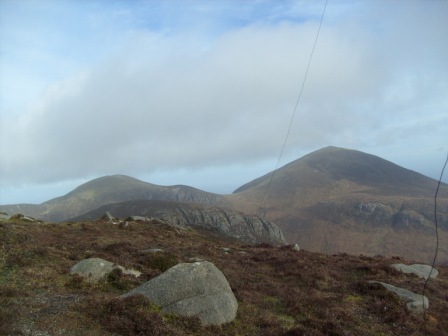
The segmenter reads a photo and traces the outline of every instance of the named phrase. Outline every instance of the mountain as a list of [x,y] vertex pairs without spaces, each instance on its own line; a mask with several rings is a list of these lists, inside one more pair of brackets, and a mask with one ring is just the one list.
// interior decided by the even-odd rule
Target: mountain
[[[326,187],[336,181],[344,181],[361,186],[366,192],[369,188],[369,193],[382,195],[433,196],[437,182],[423,175],[407,169],[373,155],[354,150],[332,147],[327,147],[309,154],[284,166],[275,172],[275,183],[269,191],[270,196],[276,197],[276,191],[283,195],[284,191],[295,193],[300,192],[302,188],[313,187]],[[260,188],[264,191],[272,173],[271,172],[238,188],[234,193],[237,193]]]
[[[80,186],[66,195],[38,205],[18,205],[0,206],[0,210],[11,214],[21,213],[49,221],[61,221],[85,214],[100,207],[127,201],[125,208],[130,208],[129,202],[151,201],[174,201],[230,209],[247,214],[255,214],[279,225],[288,243],[298,243],[303,249],[330,254],[342,252],[353,254],[400,256],[426,262],[432,261],[436,243],[434,219],[434,195],[437,185],[437,181],[373,155],[354,150],[332,147],[328,147],[311,153],[280,168],[243,185],[229,195],[221,195],[210,193],[186,186],[159,186],[121,175],[107,176],[96,179]],[[442,183],[438,194],[438,228],[439,240],[438,263],[448,263],[448,186]]]
[[221,236],[234,238],[240,241],[253,244],[260,243],[268,243],[278,245],[284,245],[286,242],[282,232],[276,225],[256,215],[248,215],[234,210],[199,204],[168,201],[141,200],[137,201],[130,201],[105,205],[78,217],[69,220],[76,221],[95,220],[107,212],[117,218],[125,218],[133,216],[139,216],[155,218],[171,224],[182,227],[193,227],[199,229],[205,229],[216,233]]
[[101,177],[88,182],[78,187],[62,197],[58,197],[38,205],[27,204],[9,205],[0,206],[0,210],[9,213],[23,213],[33,217],[48,221],[52,221],[57,222],[81,215],[104,205],[120,202],[134,200],[166,200],[184,202],[191,202],[205,204],[217,204],[224,205],[224,198],[220,195],[210,193],[191,187],[182,185],[168,186],[161,186],[145,182],[123,175],[114,175]]
[[[357,151],[334,147],[328,147],[309,154],[278,169],[238,188],[230,198],[236,208],[249,212],[258,212],[281,227],[288,242],[296,242],[302,247],[309,250],[330,253],[344,252],[357,254],[361,253],[366,254],[399,255],[420,260],[428,261],[432,260],[436,243],[434,221],[434,195],[437,185],[437,181],[372,155]],[[448,188],[446,184],[441,184],[438,197],[438,216],[439,240],[439,262],[448,262]]]

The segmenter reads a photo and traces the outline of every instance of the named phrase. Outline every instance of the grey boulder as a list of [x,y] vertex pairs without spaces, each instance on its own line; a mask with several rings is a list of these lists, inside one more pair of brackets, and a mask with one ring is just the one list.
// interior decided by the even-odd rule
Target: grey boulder
[[163,312],[173,314],[184,316],[198,316],[204,325],[218,325],[230,322],[235,318],[237,312],[238,304],[227,280],[221,271],[210,262],[204,261],[203,262],[183,263],[177,265],[167,270],[167,271],[125,294],[121,297],[126,297],[141,294],[160,307]]
[[114,264],[110,262],[100,258],[88,258],[90,259],[85,259],[72,266],[70,270],[70,274],[76,274],[84,278],[89,282],[93,283],[97,282],[102,278],[107,275],[115,269],[120,269],[123,274],[129,274],[138,277],[141,273],[138,271],[130,269],[126,269],[119,265]]
[[438,270],[429,265],[419,264],[406,265],[404,264],[394,264],[390,266],[395,269],[404,273],[411,273],[416,275],[424,279],[428,279],[428,277],[435,278],[438,276]]
[[375,281],[370,281],[370,283],[378,283],[388,290],[394,293],[404,300],[407,304],[408,311],[417,312],[421,312],[429,307],[429,301],[427,297],[420,294],[417,294],[406,289],[400,288],[383,282]]

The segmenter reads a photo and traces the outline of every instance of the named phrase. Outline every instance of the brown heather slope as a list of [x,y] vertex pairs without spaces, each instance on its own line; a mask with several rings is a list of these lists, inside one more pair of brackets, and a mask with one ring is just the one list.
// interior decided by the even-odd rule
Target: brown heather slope
[[[423,288],[423,279],[398,272],[389,266],[396,262],[412,263],[402,258],[355,256],[345,254],[327,255],[302,250],[298,252],[288,246],[276,248],[269,245],[246,245],[230,240],[222,240],[209,233],[190,230],[181,231],[153,222],[136,222],[124,229],[105,221],[93,221],[52,224],[35,224],[15,222],[0,222],[0,335],[67,335],[71,336],[154,335],[199,335],[203,336],[246,335],[267,336],[284,335],[345,336],[352,335],[375,336],[407,335],[448,336],[448,267],[439,267],[439,277],[429,282],[426,293],[431,302],[424,321],[422,314],[413,314],[407,311],[405,303],[378,285],[369,283],[370,279],[382,281],[420,293]],[[233,322],[219,327],[203,327],[195,318],[181,318],[162,314],[143,297],[122,300],[117,297],[180,262],[188,262],[193,256],[213,262],[226,276],[239,304],[237,316]],[[100,257],[127,267],[140,270],[143,274],[137,279],[116,272],[95,286],[69,274],[70,266],[87,257]],[[164,253],[150,254],[140,252],[149,248],[162,248]]]
[[[304,248],[314,251],[329,253],[346,252],[356,254],[361,253],[371,255],[379,254],[389,256],[398,255],[426,262],[432,261],[436,242],[434,221],[434,195],[437,185],[437,181],[401,167],[375,156],[357,151],[333,147],[328,147],[303,157],[277,170],[274,175],[262,207],[258,209],[268,186],[271,173],[254,180],[239,188],[228,198],[233,202],[233,206],[248,213],[255,212],[262,214],[282,228],[286,239],[291,243],[297,243]],[[439,242],[438,263],[448,263],[448,185],[442,184],[439,191],[438,202]]]

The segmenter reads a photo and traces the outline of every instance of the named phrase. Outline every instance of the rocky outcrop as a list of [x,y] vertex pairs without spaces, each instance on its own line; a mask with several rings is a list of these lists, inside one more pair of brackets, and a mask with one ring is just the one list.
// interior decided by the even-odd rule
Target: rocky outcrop
[[100,217],[100,219],[105,220],[112,222],[116,221],[116,218],[114,217],[107,211],[104,215]]
[[404,229],[412,227],[421,227],[425,220],[424,216],[418,212],[414,210],[410,209],[401,209],[392,216],[392,227],[398,229]]
[[117,218],[126,218],[127,221],[136,220],[157,222],[169,225],[175,228],[181,228],[192,227],[210,229],[221,235],[234,238],[247,243],[262,243],[264,242],[276,245],[287,244],[282,231],[276,224],[256,215],[247,215],[242,212],[237,211],[226,208],[207,206],[190,203],[168,202],[139,200],[141,201],[132,201],[107,205],[85,214],[72,219],[73,221],[94,220],[107,212]]
[[381,226],[389,222],[393,214],[394,210],[389,204],[374,202],[366,201],[368,202],[359,202],[355,208],[357,210],[353,212],[353,217],[358,221],[362,223],[366,223],[377,226]]
[[1,215],[1,219],[13,222],[22,223],[43,223],[43,221],[35,219],[35,218],[21,214],[16,214],[9,216],[5,214],[6,215]]
[[222,208],[208,207],[210,208],[196,208],[178,207],[180,208],[160,211],[159,217],[164,220],[178,226],[195,226],[214,230],[224,235],[232,237],[248,243],[252,243],[267,242],[277,244],[286,244],[286,241],[280,228],[276,225],[256,215],[246,215],[240,212]]
[[139,271],[126,269],[123,267],[112,263],[103,259],[99,258],[90,258],[81,261],[70,268],[70,274],[76,274],[82,277],[87,281],[93,283],[97,282],[115,269],[120,269],[123,274],[128,274],[133,275],[137,277],[141,274]]
[[151,217],[137,216],[130,216],[125,219],[125,221],[139,221],[150,222],[155,220],[157,220]]
[[219,269],[215,267],[212,263],[204,261],[205,262],[185,263],[179,264],[169,269],[158,277],[154,278],[124,295],[121,297],[127,297],[141,294],[160,307],[163,312],[173,314],[184,316],[198,316],[204,325],[218,325],[230,322],[235,318],[238,306],[237,301],[225,277]]
[[406,265],[404,264],[392,264],[391,267],[401,272],[409,274],[409,273],[417,275],[417,276],[426,280],[430,277],[434,279],[438,276],[438,270],[429,265],[419,264]]

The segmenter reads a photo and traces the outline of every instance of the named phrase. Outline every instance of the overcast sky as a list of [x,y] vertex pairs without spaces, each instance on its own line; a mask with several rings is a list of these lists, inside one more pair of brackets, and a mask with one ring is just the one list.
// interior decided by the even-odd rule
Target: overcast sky
[[[79,184],[104,175],[123,174],[161,185],[185,184],[211,192],[230,193],[239,186],[274,169],[283,144],[305,74],[325,1],[311,0],[284,1],[278,0],[167,1],[57,0],[0,0],[0,203],[39,203],[68,192]],[[330,145],[365,151],[437,179],[448,151],[448,0],[355,1],[329,0],[301,99],[296,112],[280,166],[317,149]]]

